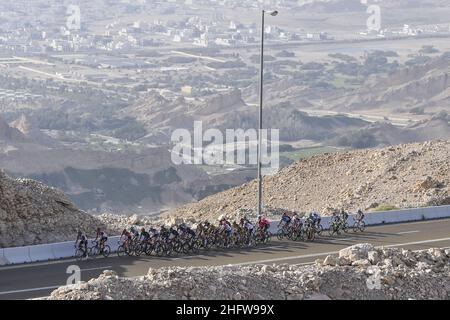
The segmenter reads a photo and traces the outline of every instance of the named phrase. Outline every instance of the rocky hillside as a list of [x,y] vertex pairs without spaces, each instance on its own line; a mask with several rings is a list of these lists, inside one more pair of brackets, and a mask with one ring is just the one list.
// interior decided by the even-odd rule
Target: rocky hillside
[[367,80],[364,86],[356,90],[352,90],[344,94],[340,93],[330,98],[325,105],[331,106],[334,110],[345,111],[378,109],[387,111],[394,110],[405,113],[414,112],[416,107],[431,114],[443,110],[448,110],[448,106],[446,102],[450,94],[450,82],[448,79],[450,64],[450,53],[445,53],[437,57],[429,58],[430,60],[422,64],[415,64],[403,67],[391,72],[388,76],[378,75]]
[[26,136],[20,131],[17,129],[10,126],[4,119],[0,118],[0,141],[11,142],[26,142],[27,140]]
[[0,248],[62,241],[73,240],[76,235],[77,230],[80,229],[92,235],[95,231],[95,227],[105,227],[99,220],[77,209],[65,194],[55,189],[32,180],[18,179],[13,179],[9,177],[2,171],[0,171]]
[[416,142],[423,142],[433,140],[450,138],[450,117],[446,112],[442,112],[429,119],[415,122],[403,127],[398,127],[386,122],[377,122],[360,129],[351,130],[340,135],[336,132],[337,135],[330,139],[330,144],[334,144],[341,147],[363,148],[388,146]]
[[[383,205],[398,207],[418,207],[422,206],[450,204],[450,141],[434,141],[430,142],[400,145],[381,149],[372,149],[316,156],[296,163],[281,170],[277,175],[264,178],[264,204],[273,208],[283,208],[303,212],[313,210],[319,210],[326,214],[330,208],[343,208],[353,211],[358,209],[371,210]],[[257,184],[255,180],[246,184],[206,198],[197,203],[188,205],[167,213],[171,217],[199,220],[204,219],[216,219],[221,215],[233,216],[241,209],[246,208],[251,209],[256,207],[257,196]]]
[[59,143],[54,139],[47,135],[38,128],[37,124],[28,117],[26,115],[22,114],[20,118],[10,124],[12,128],[19,130],[29,141],[40,145],[51,146],[55,146]]
[[147,275],[138,279],[122,278],[112,271],[106,271],[98,278],[72,286],[62,287],[54,291],[48,299],[92,300],[103,299],[131,300],[160,299],[215,299],[232,300],[251,299],[260,300],[287,299],[291,300],[334,299],[450,299],[450,250],[433,249],[417,252],[392,248],[386,249],[378,249],[369,244],[360,244],[341,250],[338,256],[329,256],[323,261],[319,260],[311,266],[278,265],[268,266],[259,265],[246,267],[232,266],[210,267],[172,267],[149,270]]

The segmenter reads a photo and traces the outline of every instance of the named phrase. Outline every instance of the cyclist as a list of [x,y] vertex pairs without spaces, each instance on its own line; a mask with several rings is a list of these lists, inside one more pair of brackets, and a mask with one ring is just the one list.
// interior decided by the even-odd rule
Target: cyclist
[[161,238],[165,240],[169,238],[170,234],[169,228],[168,230],[163,224],[160,228],[159,234]]
[[197,229],[200,236],[203,236],[207,234],[210,227],[210,223],[206,220],[205,220],[198,225]]
[[158,233],[158,230],[156,228],[152,227],[150,227],[148,231],[148,232],[152,238],[156,233]]
[[288,214],[287,211],[284,211],[281,219],[278,225],[278,227],[282,226],[283,228],[289,226],[291,222],[292,219],[291,218]]
[[142,228],[141,231],[139,238],[139,242],[140,241],[143,243],[147,242],[149,240],[150,236],[149,232],[146,231],[145,228]]
[[248,216],[245,216],[240,219],[240,224],[243,228],[245,224],[246,223],[251,221],[246,217]]
[[258,225],[259,229],[263,232],[265,232],[269,229],[270,225],[269,221],[264,217],[260,215],[258,218]]
[[295,226],[297,226],[301,224],[301,219],[298,213],[296,212],[295,211],[292,217],[292,224]]
[[246,232],[246,229],[240,225],[237,221],[233,221],[232,226],[233,231],[236,236],[237,241],[238,243],[241,239],[243,235],[244,236]]
[[338,213],[335,209],[332,213],[331,222],[333,223],[337,223],[339,222],[339,218]]
[[150,235],[151,240],[154,241],[159,237],[159,232],[156,228],[152,227],[150,227],[150,229],[148,231]]
[[173,240],[177,238],[179,236],[179,232],[176,230],[175,225],[172,225],[168,231],[168,234],[169,240]]
[[197,234],[196,233],[193,229],[188,226],[186,226],[185,233],[189,236],[191,237],[189,238],[195,238]]
[[123,231],[119,240],[119,242],[122,242],[122,238],[124,238],[123,242],[124,248],[128,251],[129,242],[133,241],[132,240],[132,234],[128,231],[125,229],[123,229]]
[[226,234],[227,232],[227,236],[230,236],[232,233],[233,229],[231,223],[227,220],[225,220],[224,223],[224,229]]
[[364,218],[365,216],[361,209],[360,208],[357,212],[355,219],[357,222],[361,222]]
[[246,219],[243,226],[244,230],[249,234],[252,234],[255,227],[255,225],[253,223]]
[[196,233],[188,226],[184,223],[182,223],[179,227],[178,225],[178,230],[177,230],[180,234],[182,238],[191,238],[195,237]]
[[342,208],[340,215],[341,221],[344,225],[347,221],[348,217],[348,213]]
[[133,225],[130,229],[130,232],[132,236],[132,240],[135,241],[139,239],[139,232]]
[[107,236],[106,232],[100,230],[102,229],[98,228],[97,227],[97,232],[96,236],[95,241],[99,241],[99,246],[100,252],[102,252],[104,248],[105,244],[107,240]]
[[176,228],[182,238],[183,237],[186,235],[187,229],[188,228],[186,224],[184,222],[182,223],[181,224],[176,227],[178,228]]
[[[234,231],[232,226],[230,222],[226,220],[224,220],[223,225],[223,230],[226,236],[227,240],[231,240],[230,239],[233,234],[233,230]],[[226,245],[228,246],[231,244]]]
[[102,231],[100,235],[101,236],[100,239],[100,246],[102,252],[105,247],[105,245],[108,239],[108,237],[105,231]]
[[241,226],[237,221],[233,221],[231,224],[234,230],[236,230],[238,232],[243,230],[243,226],[242,228]]
[[187,225],[183,222],[177,226],[175,226],[177,229],[177,231],[184,231],[187,227]]
[[317,226],[320,225],[321,219],[320,215],[315,211],[312,211],[309,216],[309,217],[312,221],[314,223],[312,224]]
[[82,231],[78,231],[77,236],[76,242],[75,243],[75,247],[81,250],[84,250],[84,255],[87,259],[88,252],[87,251],[87,247],[88,241],[87,236],[82,233]]

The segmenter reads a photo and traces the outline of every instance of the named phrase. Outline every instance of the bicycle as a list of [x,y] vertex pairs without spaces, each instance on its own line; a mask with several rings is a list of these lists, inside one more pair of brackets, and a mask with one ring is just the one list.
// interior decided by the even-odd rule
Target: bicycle
[[353,232],[355,232],[355,233],[359,231],[362,232],[364,232],[365,228],[365,223],[362,219],[360,220],[356,220],[354,224],[353,225]]
[[284,224],[282,228],[278,230],[277,235],[278,240],[283,240],[284,237],[287,237],[291,239],[292,235],[291,229],[292,229],[290,225],[286,224]]
[[303,226],[303,224],[304,223],[300,222],[296,225],[295,225],[291,228],[290,239],[294,241],[298,241],[299,240],[303,241],[305,237]]
[[89,256],[95,256],[102,255],[106,258],[108,257],[111,251],[110,246],[105,243],[104,245],[103,243],[103,248],[100,248],[100,244],[99,242],[94,240],[92,242],[94,245],[88,248],[88,252]]
[[117,255],[120,257],[124,256],[126,254],[128,256],[132,255],[131,254],[129,244],[126,247],[125,242],[118,241],[119,246],[117,250]]
[[341,220],[340,225],[341,230],[345,232],[346,233],[348,233],[349,229],[349,225],[347,221],[342,221]]
[[88,257],[87,252],[84,248],[85,247],[75,246],[74,245],[75,249],[75,253],[74,255],[77,261],[82,261],[83,259]]
[[324,229],[323,228],[322,224],[320,222],[320,220],[318,221],[314,224],[314,227],[316,234],[320,236],[322,233]]
[[330,236],[333,236],[334,234],[339,235],[341,230],[341,225],[340,221],[334,220],[333,220],[330,225],[328,232]]
[[303,230],[302,230],[305,236],[305,239],[308,241],[314,241],[315,239],[316,230],[312,221],[308,219],[305,222],[303,225]]

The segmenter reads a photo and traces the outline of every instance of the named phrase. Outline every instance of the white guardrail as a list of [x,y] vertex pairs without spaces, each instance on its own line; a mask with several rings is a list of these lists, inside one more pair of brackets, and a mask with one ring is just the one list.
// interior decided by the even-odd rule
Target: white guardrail
[[[57,243],[18,247],[6,248],[0,249],[0,265],[20,264],[25,263],[54,260],[74,257],[75,250],[74,245],[74,241]],[[450,206],[440,206],[438,207],[431,207],[411,209],[407,209],[368,213],[365,214],[365,220],[366,225],[376,225],[416,221],[446,218],[450,218]],[[108,244],[113,252],[117,251],[118,246],[119,236],[108,237]],[[330,217],[323,217],[321,222],[325,230],[329,227],[330,221]],[[276,234],[278,221],[272,221],[269,231]],[[349,225],[352,226],[354,222],[353,215],[349,215]]]

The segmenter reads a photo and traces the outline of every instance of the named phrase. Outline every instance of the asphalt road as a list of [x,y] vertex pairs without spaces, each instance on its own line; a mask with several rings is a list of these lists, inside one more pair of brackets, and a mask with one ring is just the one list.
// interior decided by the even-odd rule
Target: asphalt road
[[415,250],[437,247],[444,248],[450,247],[450,219],[438,220],[368,227],[364,233],[353,233],[351,230],[348,234],[332,238],[324,236],[311,243],[273,240],[270,244],[252,249],[215,250],[195,256],[182,256],[166,258],[148,257],[117,257],[114,253],[108,258],[99,258],[78,262],[72,259],[23,265],[0,267],[0,299],[26,299],[47,296],[57,287],[65,285],[70,274],[67,273],[67,268],[72,265],[78,265],[81,270],[81,280],[85,281],[98,276],[105,269],[115,270],[120,276],[131,277],[145,275],[150,267],[180,266],[226,265],[230,264],[237,265],[287,263],[292,264],[308,264],[319,258],[323,258],[328,254],[334,253],[345,247],[358,243],[367,242],[377,246],[385,246],[400,247]]

